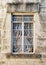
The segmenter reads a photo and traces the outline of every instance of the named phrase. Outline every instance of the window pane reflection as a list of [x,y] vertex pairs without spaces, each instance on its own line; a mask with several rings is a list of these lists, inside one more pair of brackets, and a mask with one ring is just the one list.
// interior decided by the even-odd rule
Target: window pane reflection
[[32,25],[34,24],[29,23],[25,23],[24,26],[24,52],[33,52],[33,26]]
[[20,52],[18,53],[22,52],[22,24],[20,23],[13,23],[13,52]]
[[13,42],[14,40],[13,45],[13,52],[20,52],[18,53],[22,52],[22,38],[21,37],[19,38],[14,38]]

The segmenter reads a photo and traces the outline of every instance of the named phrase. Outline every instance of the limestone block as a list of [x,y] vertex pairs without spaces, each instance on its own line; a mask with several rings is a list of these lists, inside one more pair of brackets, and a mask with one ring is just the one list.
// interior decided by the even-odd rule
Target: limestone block
[[38,46],[36,50],[36,53],[41,53],[42,54],[46,53],[46,47],[42,47]]
[[45,65],[45,62],[43,61],[36,61],[35,60],[34,65]]
[[34,58],[34,60],[30,59],[31,60],[27,59],[29,60],[25,59],[27,60],[21,59],[18,60],[17,58],[18,61],[14,60],[15,61],[6,61],[5,63],[8,65],[45,65],[45,61],[40,60],[36,61]]
[[5,23],[4,21],[4,26],[5,26],[2,32],[3,36],[2,34],[3,46],[3,53],[6,53],[11,52],[11,14],[7,14],[7,17]]
[[7,64],[3,61],[0,61],[0,65],[5,65]]
[[46,53],[44,54],[42,54],[42,58],[46,63]]
[[5,59],[5,54],[0,53],[0,61],[5,61],[6,57]]

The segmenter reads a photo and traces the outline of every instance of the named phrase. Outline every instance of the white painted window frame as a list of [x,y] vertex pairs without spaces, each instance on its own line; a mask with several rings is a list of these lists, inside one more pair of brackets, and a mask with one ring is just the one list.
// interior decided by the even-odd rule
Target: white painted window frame
[[[13,23],[22,23],[22,53],[14,52],[12,50],[12,54],[34,54],[35,52],[35,25],[33,21],[25,21],[27,22],[23,21],[23,19],[22,17],[22,21],[13,21],[12,25],[13,27]],[[32,23],[33,25],[33,52],[28,52],[30,53],[24,52],[24,23]],[[12,44],[13,46],[13,44],[14,43],[12,41]],[[12,46],[12,49],[14,47]],[[13,41],[13,38],[12,39],[12,40]],[[27,14],[27,16],[28,16],[28,15]],[[13,28],[12,27],[12,29],[13,29]],[[12,32],[13,32],[13,31],[12,30]]]

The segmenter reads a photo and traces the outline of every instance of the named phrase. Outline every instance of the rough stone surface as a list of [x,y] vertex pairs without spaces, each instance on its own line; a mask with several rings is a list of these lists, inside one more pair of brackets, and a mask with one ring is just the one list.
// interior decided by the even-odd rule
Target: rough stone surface
[[[10,52],[11,52],[11,13],[7,13],[7,4],[6,3],[7,3],[7,0],[6,1],[4,0],[2,1],[2,0],[0,0],[0,65],[46,65],[46,20],[45,20],[45,24],[43,20],[43,18],[42,18],[43,16],[42,17],[39,16],[39,13],[38,13],[37,12],[34,14],[34,25],[35,25],[34,30],[35,30],[35,40],[34,40],[34,43],[35,43],[35,54],[41,54],[40,56],[37,56],[38,58],[37,59],[35,55],[32,55],[32,57],[34,57],[34,58],[32,58],[28,55],[30,58],[27,57],[26,58],[21,58],[20,57],[18,58],[18,57],[16,57],[17,55],[15,56],[14,55],[10,55]],[[7,55],[7,54],[9,54]],[[40,56],[42,56],[40,57]]]

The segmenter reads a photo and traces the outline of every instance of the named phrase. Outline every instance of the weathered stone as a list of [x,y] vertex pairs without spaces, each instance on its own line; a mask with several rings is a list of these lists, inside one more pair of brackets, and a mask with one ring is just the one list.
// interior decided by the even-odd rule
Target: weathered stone
[[[6,0],[0,0],[0,65],[46,65],[46,14],[45,15],[43,15],[44,13],[42,12],[42,9],[43,9],[43,11],[45,10],[46,13],[46,6],[45,9],[42,8],[40,9],[41,10],[41,12],[39,12],[39,4],[41,4],[42,5],[42,3],[40,3],[39,2],[36,4],[36,0],[32,0],[35,1],[35,5],[34,2],[33,3],[30,2],[30,3],[27,2],[27,3],[23,3],[22,1],[21,3],[11,3],[11,4],[8,4],[8,7],[7,7],[7,3],[5,2]],[[12,29],[11,23],[13,23],[11,22],[13,20],[11,18],[12,13],[13,15],[33,15],[34,16],[33,23],[34,26],[33,26],[33,30],[35,30],[33,32],[34,33],[34,36],[33,37],[34,37],[34,47],[35,47],[35,50],[33,54],[13,54],[11,53],[11,43],[12,41],[11,41],[12,40],[11,37],[13,36],[11,35],[12,30],[11,30]],[[42,0],[43,1],[43,4],[45,3],[46,4],[44,1],[44,0]],[[43,13],[43,14],[40,13]],[[40,15],[42,15],[40,16]],[[10,0],[9,1],[10,1]],[[18,0],[17,1],[18,1]],[[37,1],[38,1],[38,0]],[[31,4],[31,5],[30,5]],[[33,4],[34,4],[34,5]],[[22,5],[22,6],[21,6]],[[9,6],[10,6],[10,7]],[[27,8],[26,8],[27,7]],[[19,14],[18,14],[19,13]],[[45,55],[44,55],[45,54]]]

